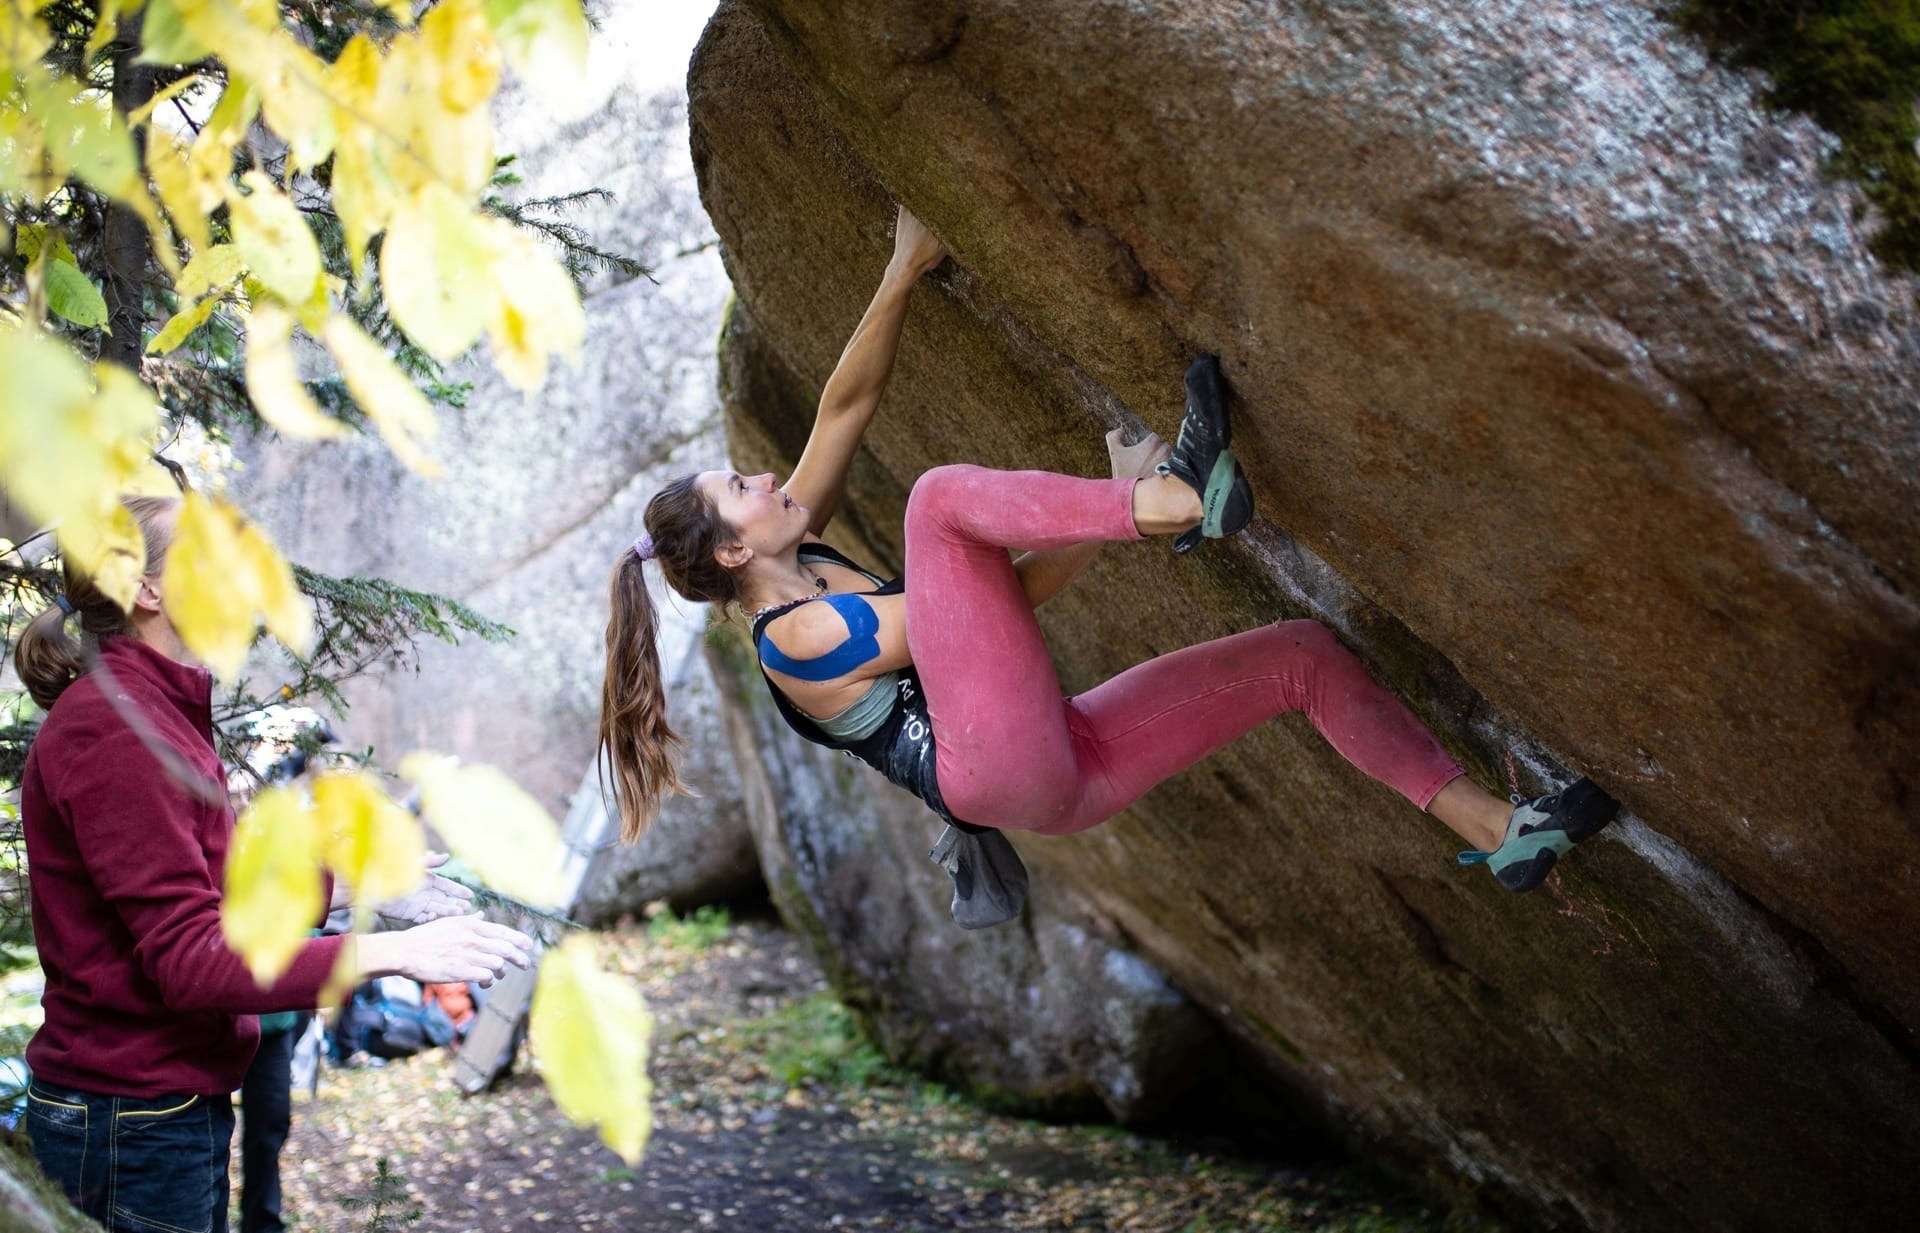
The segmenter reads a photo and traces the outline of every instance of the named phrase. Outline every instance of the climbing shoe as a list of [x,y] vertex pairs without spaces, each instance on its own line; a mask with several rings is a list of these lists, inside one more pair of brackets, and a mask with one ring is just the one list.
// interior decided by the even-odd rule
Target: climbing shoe
[[1207,353],[1195,359],[1185,374],[1186,408],[1170,461],[1161,464],[1161,473],[1175,475],[1201,495],[1203,522],[1179,536],[1174,543],[1175,552],[1186,553],[1208,538],[1222,538],[1239,532],[1252,518],[1254,507],[1250,486],[1230,447],[1231,429],[1226,405],[1224,381],[1217,357]]
[[1582,778],[1561,792],[1528,800],[1517,795],[1510,797],[1515,807],[1502,844],[1492,852],[1466,851],[1458,855],[1460,865],[1486,864],[1504,888],[1517,892],[1532,891],[1544,881],[1566,850],[1604,829],[1614,818],[1620,805],[1589,779]]

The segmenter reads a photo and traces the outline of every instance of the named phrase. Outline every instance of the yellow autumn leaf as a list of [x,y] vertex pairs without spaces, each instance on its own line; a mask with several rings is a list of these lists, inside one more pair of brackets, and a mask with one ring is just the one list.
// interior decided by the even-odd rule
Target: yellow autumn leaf
[[144,547],[117,499],[145,465],[160,419],[152,394],[127,371],[106,363],[91,372],[70,349],[34,329],[0,326],[0,424],[0,483],[18,506],[38,522],[58,525],[58,540],[77,566],[95,575],[105,593],[127,608],[144,561]]
[[[256,93],[242,80],[231,80],[195,139],[188,145],[158,125],[149,125],[146,170],[177,230],[199,253],[210,245],[208,215],[223,205],[230,191],[234,151],[247,132],[259,107]],[[164,261],[174,260],[172,243],[155,244]]]
[[376,113],[382,63],[380,51],[366,35],[358,34],[350,41],[327,72],[326,87],[336,109],[337,136],[331,180],[333,207],[341,222],[351,267],[358,278],[368,242],[388,225],[397,189],[382,167],[376,149],[382,137],[360,120]]
[[91,578],[96,588],[127,610],[131,610],[139,582],[146,570],[145,542],[135,518],[120,502],[115,501],[95,516],[73,518],[63,522],[58,538],[63,552],[77,568]]
[[152,355],[166,354],[181,345],[198,327],[206,322],[222,302],[218,296],[211,296],[188,308],[183,310],[170,317],[156,335],[145,347],[145,353]]
[[91,57],[103,49],[112,39],[117,30],[118,13],[121,7],[121,0],[98,0],[98,9],[95,29],[88,39],[84,49],[86,56]]
[[189,29],[182,9],[186,6],[174,0],[147,0],[145,17],[141,29],[141,61],[156,64],[191,64],[207,58],[213,51]]
[[[474,70],[442,62],[437,50],[419,30],[392,40],[380,73],[377,106],[384,135],[394,139],[379,146],[380,159],[395,182],[410,193],[436,184],[464,201],[485,190],[494,170],[493,133],[489,109],[480,105],[457,111],[447,106],[443,85],[451,75],[473,81]],[[465,87],[453,87],[454,96],[459,98]],[[475,47],[455,48],[471,55]]]
[[269,126],[287,142],[292,165],[299,170],[313,167],[324,161],[333,149],[336,135],[334,103],[327,93],[328,67],[323,61],[291,38],[283,35],[269,39],[262,51],[269,57],[266,64],[253,66],[251,73],[262,95],[262,113]]
[[264,618],[269,630],[298,655],[307,653],[312,639],[312,609],[295,584],[291,569],[262,533],[229,504],[194,493],[186,493],[162,574],[165,608],[173,626],[187,649],[224,679],[238,672],[254,639],[257,622]]
[[42,198],[62,189],[69,178],[77,178],[132,210],[146,228],[154,243],[154,255],[170,275],[178,272],[178,262],[158,209],[148,191],[131,134],[125,121],[96,88],[36,69],[14,73],[12,85],[25,101],[25,108],[0,107],[0,186]]
[[290,310],[267,301],[256,307],[248,318],[245,386],[255,409],[268,424],[291,436],[308,439],[336,438],[346,434],[346,426],[324,413],[308,394],[299,377],[297,360],[293,347],[294,318]]
[[[148,127],[146,169],[160,200],[181,236],[198,252],[208,248],[210,231],[206,215],[213,206],[202,199],[206,196],[191,163],[189,146],[168,133],[159,124]],[[215,190],[210,201],[217,203],[219,196]]]
[[646,1070],[653,1023],[640,992],[629,978],[602,970],[597,944],[590,934],[574,934],[544,954],[531,1009],[530,1031],[543,1076],[558,1108],[578,1124],[598,1123],[601,1140],[631,1166],[639,1161],[652,1128],[651,1083]]
[[496,367],[511,384],[525,392],[535,392],[545,381],[550,356],[557,352],[577,361],[585,335],[585,318],[575,287],[563,268],[530,237],[515,235],[508,237],[490,272],[495,286],[487,327]]
[[224,289],[245,271],[245,262],[237,247],[231,244],[216,244],[197,249],[194,256],[185,266],[176,282],[176,291],[184,299],[196,297],[210,290]]
[[420,788],[423,817],[454,853],[471,865],[487,885],[534,905],[550,905],[557,899],[561,850],[559,831],[546,809],[499,770],[487,765],[462,765],[450,757],[422,751],[410,754],[401,762],[400,773]]
[[15,0],[0,0],[0,63],[14,70],[30,70],[38,66],[41,58],[52,45],[52,39],[48,26],[36,16],[41,5],[28,0],[25,4]]
[[438,476],[441,467],[423,451],[422,441],[432,439],[437,433],[437,421],[429,401],[391,359],[386,350],[365,333],[350,317],[339,313],[327,321],[321,336],[337,361],[341,373],[359,406],[374,422],[386,443],[405,465],[424,476]]
[[325,773],[313,779],[312,792],[326,847],[326,864],[354,888],[357,928],[369,923],[374,906],[410,893],[421,884],[426,850],[418,821],[389,797],[372,776],[358,771]]
[[222,933],[228,945],[242,957],[262,988],[272,983],[300,952],[323,908],[322,837],[316,814],[294,789],[268,786],[257,795],[240,818],[227,860],[221,911]]
[[442,185],[429,185],[396,210],[380,250],[381,286],[394,320],[420,348],[443,362],[455,359],[477,339],[485,325],[494,291],[489,281],[493,237],[469,206]]
[[501,52],[477,0],[446,0],[429,11],[418,24],[419,36],[431,61],[439,67],[439,100],[449,111],[461,113],[487,103],[498,86]]
[[551,100],[569,97],[585,84],[589,30],[580,0],[486,0],[486,13],[507,58],[522,81]]
[[314,639],[312,604],[298,588],[291,568],[266,536],[250,523],[243,523],[240,536],[239,576],[247,585],[248,601],[255,606],[268,632],[295,654],[303,657],[311,653]]
[[245,194],[228,194],[236,246],[251,272],[278,297],[294,306],[307,302],[321,283],[323,268],[318,245],[300,210],[263,172],[248,172],[241,181],[250,191]]

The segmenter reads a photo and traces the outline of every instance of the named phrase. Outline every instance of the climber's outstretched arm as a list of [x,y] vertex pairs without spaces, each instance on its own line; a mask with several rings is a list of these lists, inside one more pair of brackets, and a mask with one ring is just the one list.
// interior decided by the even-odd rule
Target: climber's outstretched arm
[[787,494],[810,510],[809,530],[820,534],[833,517],[843,495],[850,462],[880,402],[896,356],[911,289],[919,277],[941,262],[947,251],[903,206],[898,213],[894,252],[879,287],[823,389],[817,417],[804,452],[786,486]]

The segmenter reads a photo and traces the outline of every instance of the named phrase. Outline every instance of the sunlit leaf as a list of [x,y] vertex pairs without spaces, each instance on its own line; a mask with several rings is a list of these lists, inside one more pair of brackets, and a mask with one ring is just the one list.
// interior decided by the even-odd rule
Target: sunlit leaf
[[206,194],[190,160],[190,147],[166,132],[158,124],[148,127],[147,169],[161,202],[181,236],[199,253],[209,246],[209,229],[206,214],[219,199],[217,188]]
[[70,349],[37,331],[0,326],[0,426],[0,483],[17,506],[41,523],[60,525],[60,542],[81,568],[99,574],[102,588],[123,606],[130,606],[132,590],[127,564],[136,580],[143,550],[120,513],[118,495],[145,464],[160,418],[152,394],[130,374],[108,363],[92,373]]
[[40,5],[36,3],[17,3],[12,0],[0,0],[0,63],[15,70],[31,70],[37,68],[41,57],[53,44],[47,25],[36,16]]
[[218,296],[211,296],[171,316],[145,348],[145,353],[155,355],[166,354],[179,346],[201,325],[205,323],[222,302]]
[[[479,105],[462,110],[448,107],[446,82],[449,74],[462,75],[460,67],[444,63],[424,34],[418,31],[392,41],[380,74],[380,91],[376,105],[385,130],[398,138],[398,145],[382,143],[381,161],[396,183],[411,194],[433,184],[448,190],[463,202],[483,190],[490,180],[494,164],[492,126],[488,108]],[[452,94],[458,98],[462,88],[455,87]]]
[[62,521],[58,538],[63,552],[76,568],[87,575],[97,589],[127,610],[131,610],[139,582],[146,569],[145,542],[136,519],[117,499],[95,512]]
[[127,120],[129,124],[137,127],[148,123],[153,113],[175,98],[204,87],[213,80],[210,76],[196,73],[187,73],[155,92],[146,102],[127,113]]
[[478,0],[446,0],[424,15],[418,27],[427,53],[439,67],[439,92],[441,102],[451,111],[464,112],[488,102],[498,85],[501,53]]
[[509,62],[527,85],[550,97],[567,97],[577,92],[585,81],[589,31],[580,0],[486,0],[486,14]]
[[212,289],[225,288],[244,272],[245,262],[237,247],[231,244],[216,244],[196,250],[194,257],[186,264],[176,282],[176,291],[184,299],[196,297]]
[[53,245],[52,258],[77,265],[77,260],[64,237],[56,232],[52,232],[46,224],[27,224],[16,228],[15,253],[25,262],[30,264],[37,260],[48,237],[52,238]]
[[559,1109],[578,1124],[597,1123],[602,1141],[630,1165],[638,1163],[652,1129],[651,1083],[646,1070],[653,1024],[640,993],[630,978],[603,971],[596,941],[588,934],[574,934],[543,955],[539,979],[531,1005],[530,1029],[542,1074]]
[[120,0],[98,0],[96,26],[85,45],[84,52],[90,57],[98,53],[111,41],[118,28],[118,16],[121,5]]
[[[208,215],[221,206],[230,194],[235,151],[258,111],[257,94],[242,80],[231,81],[192,144],[183,143],[156,123],[148,128],[147,171],[178,231],[199,253],[210,246]],[[171,244],[156,244],[166,261],[172,259]]]
[[303,947],[323,907],[324,886],[321,867],[322,835],[315,813],[294,789],[268,786],[257,795],[239,819],[227,860],[221,910],[222,933],[228,945],[245,960],[256,981],[264,988],[283,973]]
[[422,350],[442,361],[451,361],[467,349],[484,329],[493,292],[488,275],[493,254],[490,233],[467,205],[443,186],[430,185],[396,212],[380,249],[381,285],[394,320]]
[[291,436],[314,439],[344,436],[346,427],[324,413],[307,392],[299,376],[293,341],[294,318],[286,308],[265,302],[256,307],[248,319],[245,385],[254,408],[269,425]]
[[185,494],[162,575],[165,608],[173,626],[186,648],[224,679],[238,672],[253,641],[257,621],[264,619],[270,631],[297,653],[304,654],[312,643],[312,608],[298,590],[291,569],[263,534],[227,503],[190,492]]
[[381,54],[366,34],[357,34],[328,70],[327,89],[335,104],[337,135],[331,181],[333,207],[341,222],[351,266],[357,278],[369,240],[388,225],[395,198],[395,187],[382,169],[376,149],[382,138],[360,119],[376,113],[376,101],[380,86]]
[[349,317],[341,313],[328,320],[322,335],[358,405],[375,423],[384,440],[405,465],[427,476],[439,475],[439,465],[426,455],[421,444],[437,433],[437,421],[430,403],[385,351]]
[[557,352],[577,360],[584,339],[585,319],[575,288],[563,269],[528,237],[512,236],[502,257],[493,266],[495,293],[487,325],[496,367],[512,385],[531,393],[544,384],[550,355]]
[[364,925],[375,905],[409,894],[421,884],[426,850],[418,820],[391,799],[371,775],[357,772],[330,772],[314,778],[311,789],[325,839],[327,865],[354,888],[355,906]]
[[83,329],[104,326],[108,319],[107,305],[98,286],[71,262],[51,255],[45,266],[48,310]]
[[251,192],[229,196],[236,246],[252,274],[288,304],[301,305],[311,298],[320,282],[323,268],[318,245],[301,212],[270,178],[259,172],[248,172],[242,182]]
[[189,30],[177,0],[147,0],[145,18],[141,28],[141,60],[148,63],[161,64],[189,64],[205,59],[213,52]]
[[316,166],[331,153],[336,136],[335,108],[325,86],[329,75],[327,65],[309,51],[289,38],[271,40],[271,62],[254,70],[252,75],[261,92],[263,118],[287,142],[293,167],[304,169]]
[[552,904],[558,895],[558,871],[561,852],[558,828],[545,808],[498,770],[487,765],[460,765],[456,759],[426,752],[414,752],[401,761],[400,773],[419,787],[424,818],[454,853],[470,864],[488,885],[531,904]]

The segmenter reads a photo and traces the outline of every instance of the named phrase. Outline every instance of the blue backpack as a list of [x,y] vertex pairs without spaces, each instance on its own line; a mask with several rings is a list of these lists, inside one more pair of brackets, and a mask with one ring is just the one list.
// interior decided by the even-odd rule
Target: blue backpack
[[355,989],[337,1030],[336,1054],[343,1058],[360,1049],[373,1056],[388,1059],[406,1057],[430,1047],[445,1046],[455,1038],[454,1024],[437,1005],[422,1005],[384,996],[377,982],[369,982]]

